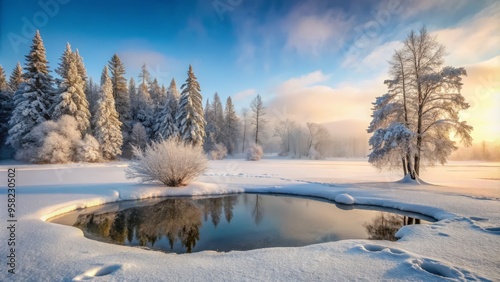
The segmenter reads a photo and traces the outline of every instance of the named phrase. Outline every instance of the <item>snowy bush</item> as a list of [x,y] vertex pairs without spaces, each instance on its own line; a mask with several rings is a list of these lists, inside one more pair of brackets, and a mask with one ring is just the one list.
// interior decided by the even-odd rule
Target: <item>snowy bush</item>
[[62,115],[56,122],[52,121],[46,121],[35,127],[33,129],[23,140],[25,144],[23,146],[16,154],[16,159],[37,163],[67,163],[75,160],[76,150],[81,138],[81,134],[78,129],[76,120],[72,117],[67,115]]
[[207,170],[207,159],[201,147],[202,146],[193,146],[180,141],[176,137],[158,142],[154,142],[150,145],[147,145],[145,150],[143,151],[137,147],[133,148],[135,160],[130,163],[129,167],[126,171],[127,178],[132,179],[139,178],[142,183],[160,182],[171,187],[177,187],[186,185],[192,180],[202,173]]
[[319,151],[312,147],[311,147],[308,153],[309,158],[313,160],[317,160],[324,159],[324,155]]
[[254,145],[251,145],[247,152],[247,157],[245,158],[249,161],[256,161],[260,160],[263,154],[263,150],[261,146],[257,144],[252,144]]
[[77,147],[76,158],[77,161],[84,162],[99,162],[102,158],[100,151],[100,146],[97,140],[92,136],[88,134],[84,137],[84,139],[80,141]]
[[39,148],[36,159],[35,163],[67,163],[73,161],[74,151],[74,146],[69,139],[62,135],[56,132],[49,132],[45,138],[41,147]]
[[214,145],[212,150],[209,153],[209,157],[213,160],[220,160],[224,159],[227,155],[227,150],[226,146],[220,143]]

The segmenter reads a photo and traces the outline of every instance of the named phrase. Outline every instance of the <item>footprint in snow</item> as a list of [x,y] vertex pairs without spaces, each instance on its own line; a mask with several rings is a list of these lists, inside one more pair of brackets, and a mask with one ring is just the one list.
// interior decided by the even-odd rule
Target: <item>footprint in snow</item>
[[406,253],[402,250],[397,249],[395,248],[391,248],[383,246],[371,244],[366,244],[361,246],[361,249],[370,252],[382,252],[382,251],[397,255],[405,254]]
[[121,265],[110,265],[106,266],[96,267],[84,272],[84,273],[73,278],[73,281],[83,281],[92,280],[96,277],[100,277],[108,275],[113,273],[121,268]]
[[422,258],[420,259],[415,259],[407,260],[406,263],[410,265],[410,267],[420,272],[428,273],[429,275],[461,281],[491,281],[483,277],[479,277],[464,269],[462,269],[451,266],[439,261],[427,258]]

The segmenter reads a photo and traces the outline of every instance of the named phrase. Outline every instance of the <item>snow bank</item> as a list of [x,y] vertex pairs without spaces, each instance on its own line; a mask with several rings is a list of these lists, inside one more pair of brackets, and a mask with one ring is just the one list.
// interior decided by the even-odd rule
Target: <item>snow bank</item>
[[[94,280],[117,281],[139,281],[182,280],[226,281],[257,280],[305,281],[318,280],[328,281],[365,280],[371,281],[394,280],[437,281],[448,279],[459,281],[466,280],[500,281],[498,266],[500,216],[498,212],[499,190],[498,181],[477,179],[477,174],[462,173],[471,169],[466,165],[454,165],[459,174],[437,167],[432,182],[437,183],[447,182],[448,186],[404,185],[397,183],[394,175],[380,174],[365,162],[325,161],[263,160],[257,164],[240,160],[210,161],[211,170],[189,186],[180,188],[167,188],[157,185],[139,185],[125,179],[123,163],[84,165],[18,165],[17,198],[20,204],[16,212],[18,222],[16,256],[18,263],[14,277],[5,271],[0,272],[0,281],[29,281],[33,279],[48,281]],[[276,248],[220,253],[210,251],[184,255],[169,254],[87,240],[77,228],[44,222],[49,217],[72,210],[109,202],[167,196],[224,194],[242,192],[277,193],[317,197],[339,202],[381,206],[425,214],[441,220],[433,224],[406,226],[398,231],[398,242],[358,240],[350,240],[317,244],[299,248]],[[482,178],[494,178],[498,171],[498,164],[480,167]],[[0,240],[6,242],[9,234],[1,231]],[[0,182],[6,183],[6,173],[0,173]],[[17,164],[0,166],[2,172]],[[434,173],[426,171],[426,177]]]

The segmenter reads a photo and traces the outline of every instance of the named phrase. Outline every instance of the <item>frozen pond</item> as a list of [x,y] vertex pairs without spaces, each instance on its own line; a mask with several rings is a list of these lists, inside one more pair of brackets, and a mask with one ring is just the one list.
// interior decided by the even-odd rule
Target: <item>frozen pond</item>
[[435,220],[421,215],[364,206],[346,206],[316,199],[278,195],[252,194],[238,194],[212,197],[203,197],[193,198],[189,197],[159,198],[147,200],[119,202],[75,211],[50,219],[50,222],[74,226],[81,229],[88,238],[111,243],[133,246],[140,246],[167,252],[184,253],[197,252],[205,250],[225,251],[238,250],[247,250],[272,247],[292,247],[339,240],[356,239],[397,240],[395,234],[403,225],[427,223]]

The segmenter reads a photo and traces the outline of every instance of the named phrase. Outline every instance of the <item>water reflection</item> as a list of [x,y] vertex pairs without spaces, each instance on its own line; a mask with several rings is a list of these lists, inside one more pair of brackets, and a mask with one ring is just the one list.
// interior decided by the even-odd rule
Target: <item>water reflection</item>
[[386,213],[382,212],[371,221],[364,224],[363,225],[369,235],[368,239],[377,240],[384,240],[397,241],[398,239],[395,235],[400,228],[407,225],[418,224],[422,223],[420,219],[401,215]]
[[301,246],[316,243],[348,239],[398,240],[394,235],[401,226],[420,223],[420,219],[392,213],[356,208],[344,209],[329,202],[293,197],[247,194],[207,198],[174,198],[104,205],[100,208],[78,211],[50,221],[74,226],[83,230],[86,237],[107,242],[135,246],[142,246],[169,252],[184,253],[206,250],[229,251],[284,246]]

